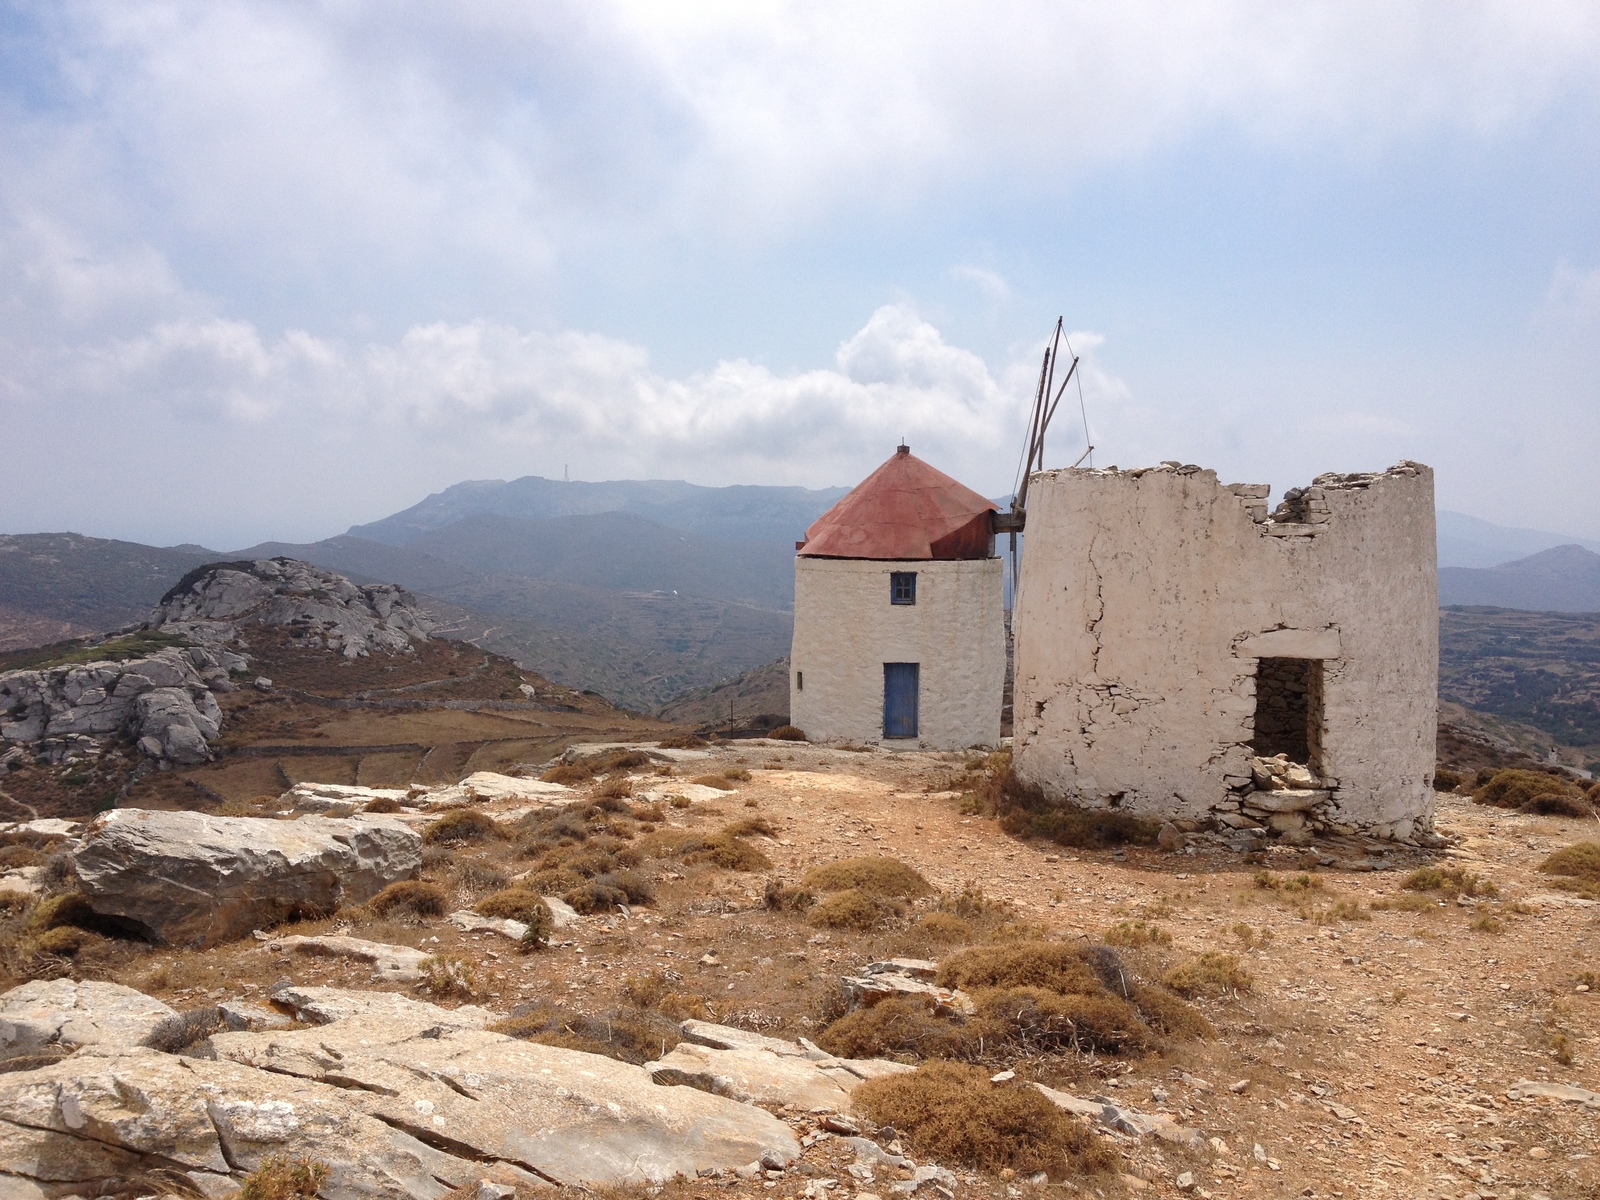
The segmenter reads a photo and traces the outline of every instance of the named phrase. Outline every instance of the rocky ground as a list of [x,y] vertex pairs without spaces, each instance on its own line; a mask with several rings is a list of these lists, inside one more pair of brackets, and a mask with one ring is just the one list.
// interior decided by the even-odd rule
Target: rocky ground
[[[671,1186],[681,1195],[886,1196],[916,1185],[957,1194],[1017,1197],[1064,1187],[1104,1195],[1535,1197],[1600,1196],[1597,1044],[1594,904],[1538,870],[1552,850],[1596,836],[1593,820],[1529,816],[1443,796],[1437,826],[1453,843],[1435,852],[1345,840],[1243,853],[1204,833],[1173,853],[1145,847],[1087,850],[1014,840],[964,798],[975,780],[959,756],[831,750],[790,743],[752,742],[665,752],[621,778],[574,782],[571,795],[485,797],[471,804],[511,829],[532,810],[628,790],[613,825],[638,846],[660,833],[713,833],[739,821],[766,820],[743,835],[768,861],[746,870],[664,856],[639,863],[655,897],[568,919],[542,952],[526,953],[493,922],[453,918],[538,864],[519,857],[515,840],[493,836],[424,848],[421,872],[447,895],[437,916],[359,906],[198,951],[107,940],[31,972],[112,979],[182,1012],[223,1002],[263,1007],[296,989],[330,986],[527,1017],[545,1039],[643,1062],[662,1058],[685,1015],[781,1039],[817,1039],[844,1010],[839,979],[894,955],[944,959],[970,943],[1047,937],[1086,947],[1109,937],[1129,974],[1151,982],[1211,951],[1237,956],[1231,985],[1192,997],[1216,1031],[1133,1055],[994,1048],[977,1056],[986,1071],[1008,1071],[1092,1103],[1080,1119],[1120,1156],[1115,1171],[1035,1184],[930,1156],[892,1129],[877,1140],[883,1159],[830,1131],[809,1105],[763,1102],[798,1140],[799,1157],[746,1178],[731,1170]],[[762,900],[769,879],[794,883],[819,862],[882,854],[915,867],[937,891],[866,929],[818,927],[814,915],[770,910]],[[921,917],[966,895],[969,930],[935,939]],[[1423,868],[1459,868],[1472,896],[1405,886]],[[672,1035],[649,1047],[616,1031],[648,1018]],[[397,947],[385,963],[340,943],[308,944],[331,936]],[[400,810],[383,819],[427,830],[439,809]]]

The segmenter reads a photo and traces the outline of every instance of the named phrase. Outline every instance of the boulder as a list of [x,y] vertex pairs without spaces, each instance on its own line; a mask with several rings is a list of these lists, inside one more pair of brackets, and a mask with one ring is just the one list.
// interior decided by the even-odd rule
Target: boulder
[[75,1049],[82,1046],[131,1047],[141,1045],[164,1021],[177,1015],[168,1005],[129,988],[113,983],[63,979],[27,982],[0,996],[0,1060],[45,1053],[54,1048]]
[[716,1049],[684,1041],[657,1061],[644,1066],[654,1084],[681,1085],[743,1102],[786,1104],[802,1110],[846,1108],[851,1089],[862,1080],[843,1071],[825,1069],[801,1055],[780,1055],[764,1049]]
[[334,809],[360,808],[376,799],[387,799],[403,804],[409,802],[409,789],[372,788],[348,785],[307,782],[299,782],[279,797],[279,803],[300,812],[321,813]]
[[277,1076],[342,1087],[349,1105],[399,1131],[477,1162],[510,1162],[558,1184],[591,1187],[654,1182],[762,1161],[785,1165],[800,1154],[790,1128],[763,1110],[689,1088],[659,1088],[642,1068],[596,1055],[526,1042],[490,1032],[352,1016],[314,1030],[218,1034],[210,1041],[220,1059],[239,1065],[269,1067]]
[[852,1008],[869,1007],[890,996],[915,1000],[924,1004],[937,1015],[971,1017],[976,1010],[972,999],[961,990],[945,988],[910,975],[893,971],[843,978],[841,982],[848,1002]]
[[421,838],[401,822],[377,815],[342,820],[308,816],[295,821],[117,808],[97,817],[72,859],[79,882],[93,909],[158,942],[200,947],[227,941],[298,914],[331,912],[344,904],[362,903],[390,883],[414,877],[420,867]]

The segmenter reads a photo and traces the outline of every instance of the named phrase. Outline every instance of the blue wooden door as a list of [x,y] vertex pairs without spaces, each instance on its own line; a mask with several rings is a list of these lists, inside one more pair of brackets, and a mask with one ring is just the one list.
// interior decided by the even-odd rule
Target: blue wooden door
[[918,736],[918,715],[919,663],[884,663],[884,738],[914,738]]

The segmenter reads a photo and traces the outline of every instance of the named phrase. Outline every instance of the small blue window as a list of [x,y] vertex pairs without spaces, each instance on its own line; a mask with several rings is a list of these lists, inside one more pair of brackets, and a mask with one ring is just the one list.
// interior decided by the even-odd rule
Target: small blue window
[[917,574],[913,572],[895,572],[890,575],[891,583],[891,603],[898,605],[914,605],[916,601],[916,586]]

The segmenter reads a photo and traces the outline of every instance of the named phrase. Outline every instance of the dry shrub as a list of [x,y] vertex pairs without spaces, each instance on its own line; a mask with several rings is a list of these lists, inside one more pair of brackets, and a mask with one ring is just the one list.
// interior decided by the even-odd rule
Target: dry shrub
[[615,1011],[599,1016],[590,1016],[543,1003],[517,1007],[510,1017],[489,1026],[491,1031],[542,1044],[593,1053],[637,1065],[659,1058],[682,1040],[676,1024],[661,1014],[637,1009]]
[[685,809],[689,807],[691,803],[688,798],[681,795],[673,795],[668,798],[669,805],[674,809]]
[[1572,796],[1548,794],[1535,797],[1522,805],[1519,811],[1532,815],[1557,816],[1576,818],[1586,818],[1594,815],[1594,808],[1587,799]]
[[732,836],[762,836],[770,838],[777,838],[778,830],[767,819],[760,817],[751,817],[733,823],[725,827],[724,832]]
[[1105,944],[1127,948],[1134,948],[1157,944],[1167,945],[1172,942],[1171,934],[1157,926],[1151,925],[1142,920],[1122,920],[1107,929],[1101,938]]
[[986,774],[964,804],[962,810],[996,815],[1004,832],[1020,838],[1044,838],[1068,847],[1091,849],[1124,844],[1154,845],[1161,823],[1113,810],[1087,809],[1063,800],[1050,799],[1038,785],[1026,784],[1017,777],[1008,751],[999,751],[985,759]]
[[480,859],[469,858],[457,864],[455,871],[455,878],[458,886],[474,891],[485,892],[498,890],[507,887],[510,881],[508,874],[493,864]]
[[883,921],[904,913],[903,905],[893,899],[852,888],[829,894],[809,909],[806,915],[807,923],[820,928],[866,931],[877,928]]
[[1209,1021],[1196,1009],[1176,995],[1164,988],[1136,982],[1130,986],[1130,998],[1146,1022],[1154,1029],[1174,1039],[1183,1040],[1213,1037],[1216,1031]]
[[12,916],[24,912],[33,902],[32,894],[11,888],[0,888],[0,915]]
[[880,896],[912,899],[930,895],[934,890],[915,869],[895,859],[886,857],[857,857],[817,866],[808,871],[802,881],[803,886],[818,892],[833,892],[852,889]]
[[1579,811],[1568,815],[1589,816],[1590,810],[1579,787],[1566,779],[1545,772],[1519,769],[1502,769],[1496,771],[1473,791],[1473,802],[1500,808],[1539,811],[1531,806],[1547,797],[1555,797],[1572,801]]
[[1253,875],[1253,883],[1256,889],[1291,893],[1320,889],[1324,886],[1321,879],[1303,872],[1295,875],[1278,875],[1266,870],[1260,870]]
[[408,913],[420,917],[443,916],[448,898],[444,889],[437,884],[416,880],[396,882],[387,886],[367,903],[374,912],[386,917],[401,913]]
[[766,735],[769,739],[784,741],[803,742],[807,740],[804,731],[791,724],[785,724],[774,729]]
[[474,842],[507,836],[497,823],[487,814],[471,809],[456,809],[445,814],[427,826],[423,834],[423,843],[431,845],[441,844],[446,845]]
[[964,1056],[968,1050],[968,1040],[963,1026],[931,1014],[926,1003],[906,998],[890,997],[842,1016],[817,1035],[817,1042],[824,1050],[841,1058],[868,1058],[889,1055],[913,1055],[926,1058]]
[[471,999],[479,993],[479,986],[476,974],[468,961],[460,957],[436,956],[423,959],[419,965],[422,978],[420,983],[434,998],[452,998]]
[[482,916],[515,920],[530,925],[541,924],[548,926],[551,921],[550,912],[540,893],[520,886],[500,890],[484,898],[475,905],[473,911]]
[[623,799],[632,795],[632,782],[625,776],[618,777],[607,780],[596,793],[597,798],[604,799]]
[[1298,911],[1301,918],[1316,924],[1328,925],[1343,921],[1352,922],[1371,921],[1371,913],[1358,902],[1339,900],[1318,909],[1308,905],[1301,907]]
[[1100,981],[1081,953],[1065,943],[1041,941],[1022,941],[1010,943],[969,948],[950,957],[941,964],[937,979],[941,986],[971,990],[977,988],[1039,987],[1060,993],[1093,994],[1101,990]]
[[1503,922],[1491,914],[1479,913],[1468,926],[1472,931],[1493,934],[1501,934],[1504,930]]
[[1412,872],[1402,885],[1409,890],[1419,892],[1438,892],[1448,896],[1491,897],[1498,894],[1498,888],[1494,883],[1462,868],[1452,867],[1424,867]]
[[590,767],[580,764],[568,764],[562,763],[544,772],[540,777],[540,781],[570,786],[584,783],[594,777],[594,772]]
[[44,860],[45,854],[40,850],[26,845],[7,845],[0,848],[0,871],[38,865]]
[[1417,913],[1435,911],[1443,902],[1424,894],[1413,892],[1403,892],[1394,896],[1382,898],[1372,901],[1370,907],[1372,911],[1400,911]]
[[970,921],[982,920],[986,918],[1002,919],[1011,915],[1013,906],[1003,900],[994,900],[985,896],[981,889],[967,885],[960,892],[940,894],[936,907],[939,912],[952,914]]
[[1600,881],[1600,843],[1585,841],[1561,848],[1550,855],[1541,865],[1539,869],[1546,874],[1577,878],[1592,881]]
[[1433,785],[1436,791],[1447,793],[1452,792],[1464,781],[1464,777],[1459,773],[1446,767],[1441,766],[1436,768]]
[[714,834],[706,835],[676,830],[664,830],[648,835],[639,841],[639,851],[644,857],[657,858],[681,857],[688,864],[706,863],[729,870],[749,872],[770,869],[773,864],[762,851],[731,832],[735,825]]
[[1211,995],[1228,995],[1251,990],[1254,981],[1235,954],[1218,951],[1205,951],[1197,958],[1191,959],[1169,970],[1162,980],[1170,988],[1184,996]]
[[705,775],[693,778],[690,782],[697,785],[724,791],[730,791],[735,790],[735,783],[721,775]]
[[220,1009],[215,1006],[207,1006],[175,1014],[160,1021],[142,1041],[141,1045],[164,1053],[175,1054],[224,1029],[225,1023]]
[[919,1157],[992,1171],[1009,1168],[1024,1174],[1044,1171],[1057,1180],[1077,1175],[1112,1171],[1118,1156],[1086,1126],[1056,1106],[1033,1087],[1023,1083],[990,1084],[987,1071],[957,1063],[930,1062],[911,1072],[866,1081],[854,1092],[854,1105],[879,1125],[888,1125],[908,1135]]
[[40,902],[33,910],[27,922],[28,931],[37,935],[57,928],[74,928],[105,937],[119,937],[123,931],[110,919],[95,912],[87,896],[80,892],[67,892],[48,897]]
[[25,945],[35,953],[65,958],[75,958],[84,950],[106,940],[100,935],[75,926],[65,925],[51,928],[32,937]]
[[657,742],[658,747],[663,749],[692,750],[706,748],[710,743],[693,732],[670,737]]
[[637,821],[642,822],[661,823],[667,821],[667,813],[659,802],[654,802],[647,804],[635,804],[629,814]]
[[817,898],[804,888],[791,886],[774,875],[762,890],[761,897],[769,912],[803,913],[817,902]]
[[735,782],[744,782],[748,781],[752,778],[751,773],[747,768],[739,767],[732,767],[721,772],[722,778]]
[[627,903],[627,893],[606,880],[610,877],[602,876],[588,880],[563,894],[562,899],[580,914],[589,915],[610,911],[619,905]]
[[978,934],[972,922],[952,913],[939,911],[923,915],[912,927],[910,932],[931,943],[938,944],[957,944],[972,941]]
[[398,801],[390,797],[377,797],[367,803],[363,809],[364,813],[385,814],[400,812],[402,808]]
[[652,970],[639,975],[628,976],[624,979],[621,989],[623,996],[637,1008],[652,1010],[676,1022],[690,1019],[705,1020],[710,1014],[704,997],[697,993],[688,993],[677,990],[677,980],[664,971]]
[[1156,1044],[1150,1030],[1130,1003],[1106,992],[1095,994],[1062,994],[1042,988],[981,989],[973,995],[978,1012],[965,1031],[969,1040],[978,1039],[981,1045],[1014,1045],[1027,1052],[1071,1049],[1115,1054],[1143,1052]]
[[274,1155],[267,1158],[243,1179],[237,1200],[311,1200],[326,1182],[331,1171],[327,1164],[308,1158],[290,1158],[284,1155]]

